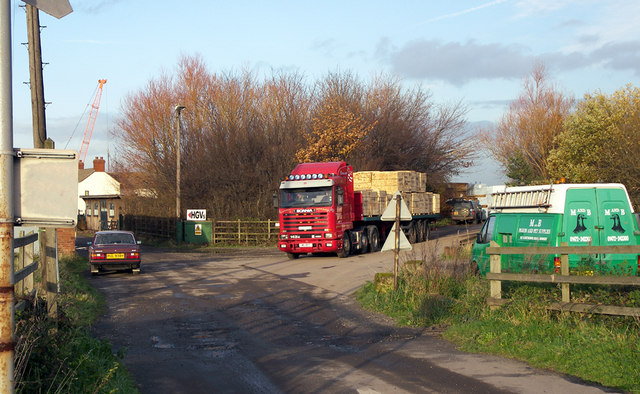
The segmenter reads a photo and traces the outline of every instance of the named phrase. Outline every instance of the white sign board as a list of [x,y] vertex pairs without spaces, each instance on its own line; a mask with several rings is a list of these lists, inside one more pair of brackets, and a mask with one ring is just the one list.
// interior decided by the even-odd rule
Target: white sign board
[[40,149],[14,149],[15,153],[13,176],[14,217],[17,225],[28,225],[58,227],[75,227],[77,223],[78,207],[78,160],[76,151],[70,150]]
[[206,221],[206,209],[189,209],[188,208],[186,217],[188,221]]
[[[396,225],[395,222],[381,250],[382,252],[386,251],[395,250],[395,235]],[[399,250],[412,250],[412,246],[406,237],[404,231],[400,230],[399,235]]]
[[399,191],[396,191],[393,196],[387,207],[383,213],[381,217],[381,221],[395,221],[396,219],[397,201],[397,197],[400,196],[400,221],[407,221],[412,220],[412,216],[409,209],[401,195]]
[[46,13],[59,19],[67,15],[73,11],[71,6],[68,0],[22,0],[27,4],[31,5]]

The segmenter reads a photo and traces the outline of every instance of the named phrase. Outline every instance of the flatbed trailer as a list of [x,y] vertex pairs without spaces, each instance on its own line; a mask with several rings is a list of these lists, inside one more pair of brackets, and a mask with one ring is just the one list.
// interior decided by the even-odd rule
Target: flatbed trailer
[[[280,230],[278,248],[293,259],[307,253],[337,253],[341,258],[356,253],[376,252],[380,250],[393,225],[393,221],[382,221],[382,213],[391,196],[386,193],[368,194],[382,196],[380,200],[363,200],[364,191],[354,190],[354,175],[352,167],[343,162],[331,162],[327,163],[300,163],[280,185],[281,190],[279,212]],[[412,219],[408,221],[401,221],[401,226],[411,244],[428,239],[430,232],[430,223],[440,219],[438,204],[438,212],[412,214]],[[433,193],[429,193],[429,198],[433,197]],[[425,210],[423,205],[420,210]]]

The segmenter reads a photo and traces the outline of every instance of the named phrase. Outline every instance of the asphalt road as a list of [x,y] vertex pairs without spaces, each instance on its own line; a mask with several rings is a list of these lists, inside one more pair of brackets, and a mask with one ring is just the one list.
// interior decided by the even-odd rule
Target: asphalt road
[[[91,283],[105,294],[108,309],[94,327],[94,335],[111,341],[114,351],[125,349],[124,362],[143,393],[250,393],[309,392],[408,393],[424,392],[443,393],[473,392],[482,393],[518,392],[523,393],[593,393],[606,391],[573,378],[532,368],[524,363],[492,356],[463,353],[439,336],[437,330],[396,327],[391,320],[382,315],[363,311],[354,300],[353,292],[377,272],[390,272],[393,265],[393,252],[353,256],[343,260],[332,256],[308,256],[293,261],[274,249],[245,249],[198,253],[182,253],[144,246],[142,274],[106,273],[91,277]],[[425,254],[459,240],[456,234],[420,245],[403,256],[410,259],[412,253]]]

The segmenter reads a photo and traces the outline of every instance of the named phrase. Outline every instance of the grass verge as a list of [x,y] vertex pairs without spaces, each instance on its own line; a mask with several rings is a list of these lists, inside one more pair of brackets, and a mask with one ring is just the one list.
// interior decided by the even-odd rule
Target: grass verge
[[[467,253],[458,251],[456,256],[432,256],[405,262],[398,279],[398,289],[394,292],[392,287],[379,283],[368,283],[357,292],[357,298],[363,307],[384,313],[394,318],[398,324],[417,326],[440,326],[445,328],[443,336],[455,343],[464,351],[495,354],[516,358],[527,362],[533,366],[548,369],[578,377],[584,380],[624,391],[640,393],[640,322],[639,318],[553,312],[545,308],[549,301],[560,299],[560,290],[553,285],[503,284],[503,297],[513,301],[498,310],[490,310],[486,305],[489,288],[488,281],[475,276],[469,271]],[[640,306],[640,289],[607,286],[581,286],[572,295],[575,302],[616,303],[627,306]]]
[[59,317],[56,322],[48,317],[45,301],[36,296],[23,298],[24,310],[16,311],[15,383],[16,393],[41,393],[46,392],[63,393],[135,393],[139,391],[122,363],[122,353],[114,355],[108,342],[95,339],[90,332],[90,326],[105,307],[102,296],[88,282],[82,273],[88,270],[86,258],[77,257],[60,259],[60,292],[58,302]]

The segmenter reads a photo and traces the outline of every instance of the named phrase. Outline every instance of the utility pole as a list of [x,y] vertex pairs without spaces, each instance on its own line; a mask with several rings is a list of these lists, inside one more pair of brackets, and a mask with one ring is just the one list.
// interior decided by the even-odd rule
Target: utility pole
[[11,61],[11,11],[10,0],[0,0],[0,393],[14,393],[14,339],[13,335],[14,323],[14,301],[12,280],[13,276],[13,252],[12,245],[14,221],[13,190],[13,140],[12,117],[12,84]]
[[[26,4],[29,61],[31,100],[32,105],[33,137],[34,148],[54,149],[53,141],[47,138],[43,78],[42,60],[40,38],[39,9],[32,5]],[[53,319],[57,319],[58,315],[57,310],[58,278],[56,229],[52,227],[39,229],[40,257],[40,266],[42,270],[42,278],[43,290],[46,295],[48,315]]]
[[[14,164],[12,114],[12,85],[11,10],[11,0],[0,0],[0,393],[14,393],[14,387],[14,309],[13,283],[13,235],[15,215],[13,194],[14,190],[13,168]],[[34,135],[34,147],[44,147],[46,135],[44,112],[44,99],[42,81],[42,65],[40,60],[39,67],[40,81],[40,98],[42,115],[33,125],[42,123],[42,128],[38,127],[38,143]],[[52,0],[40,8],[57,18],[61,18],[72,11],[67,0]],[[39,21],[35,21],[35,28],[29,32],[38,32],[38,53],[40,49],[39,34]],[[37,3],[32,0],[23,0],[28,3]],[[41,139],[40,130],[44,133]]]
[[177,243],[182,242],[183,232],[183,228],[181,218],[181,196],[180,182],[181,174],[180,175],[181,168],[181,120],[181,111],[185,109],[186,107],[182,105],[175,105],[176,123],[176,239]]
[[44,92],[40,36],[39,9],[29,4],[25,5],[26,10],[28,41],[29,64],[33,127],[33,136],[34,148],[45,148],[45,142],[47,138],[46,129]]

